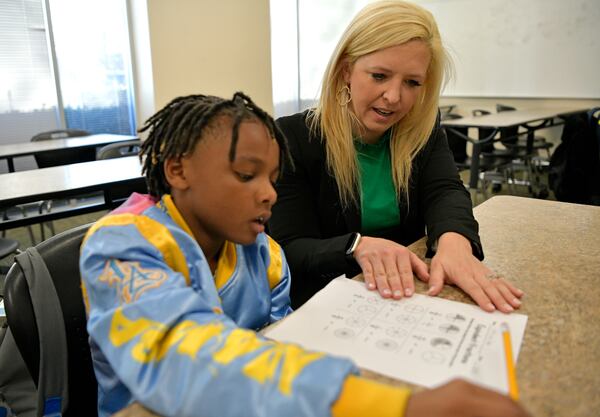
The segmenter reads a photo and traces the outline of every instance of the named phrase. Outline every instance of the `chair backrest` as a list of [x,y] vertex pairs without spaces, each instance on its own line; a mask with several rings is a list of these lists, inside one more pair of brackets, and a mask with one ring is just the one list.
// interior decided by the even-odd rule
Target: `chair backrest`
[[15,252],[19,246],[19,242],[13,239],[8,238],[0,237],[0,259],[1,259]]
[[445,115],[449,114],[453,111],[456,106],[454,105],[441,105],[440,107],[439,105],[439,110],[442,117],[442,119],[443,119]]
[[[19,246],[19,242],[13,239],[2,237],[0,237],[0,260],[1,260],[10,255],[16,253]],[[0,282],[0,294],[2,294],[3,280],[4,276],[8,271],[8,266],[4,265],[0,265],[0,279],[2,282]]]
[[591,109],[588,113],[588,115],[591,127],[596,139],[596,143],[598,144],[599,157],[600,155],[600,107]]
[[38,133],[31,138],[32,142],[49,140],[69,138],[70,137],[76,137],[87,136],[91,134],[87,131],[78,129],[58,129],[60,130],[55,130]]
[[497,112],[510,111],[515,111],[516,109],[515,107],[501,104],[496,104],[496,110]]
[[[492,128],[482,128],[484,127],[478,129],[478,135],[479,139],[483,139],[489,137],[493,133],[494,129]],[[491,112],[487,110],[481,109],[472,109],[472,116],[477,117],[491,114]],[[482,146],[482,153],[494,153],[494,142],[490,142]]]
[[[506,128],[501,129],[500,134],[501,139],[502,143],[509,146],[515,144],[518,140],[518,134],[519,130],[518,125],[514,127]],[[497,112],[516,111],[517,109],[511,106],[500,104],[496,104],[496,108]]]
[[[97,160],[108,159],[138,155],[139,149],[141,142],[138,138],[134,140],[110,144],[103,146],[98,152]],[[106,191],[107,195],[109,201],[113,201],[115,204],[119,204],[125,200],[134,192],[143,193],[141,194],[148,193],[145,180],[139,180],[135,185],[129,184],[116,184]]]
[[[63,417],[97,416],[97,384],[93,368],[86,326],[86,317],[81,290],[79,267],[79,247],[90,225],[84,225],[56,235],[37,245],[36,248],[42,257],[50,274],[62,310],[66,335],[67,353],[66,351],[69,401]],[[6,277],[5,286],[5,306],[8,323],[19,350],[34,382],[37,387],[40,365],[40,340],[33,305],[37,301],[31,299],[28,285],[23,272],[18,264],[14,264]]]
[[550,161],[550,170],[548,176],[550,187],[553,191],[557,200],[574,203],[600,205],[600,141],[596,135],[598,135],[598,121],[593,112],[582,112],[569,115],[566,119],[561,137],[561,142],[552,155]]
[[[83,149],[63,149],[46,152],[34,155],[37,164],[39,168],[43,168],[82,162],[92,161],[96,159],[96,148],[85,148]],[[31,138],[32,142],[51,140],[62,139],[72,137],[88,136],[90,133],[84,130],[72,129],[65,129],[61,130],[56,130],[39,133]]]
[[97,160],[117,158],[129,156],[133,156],[138,154],[141,143],[140,139],[135,139],[135,140],[120,142],[106,145],[99,149],[97,156]]
[[[455,163],[460,164],[464,163],[468,157],[467,152],[467,141],[457,134],[457,132],[467,135],[468,133],[468,128],[460,127],[452,127],[450,128],[444,128],[447,138],[448,144],[453,156]],[[462,118],[462,116],[454,113],[448,113],[442,116],[442,120],[454,120]]]

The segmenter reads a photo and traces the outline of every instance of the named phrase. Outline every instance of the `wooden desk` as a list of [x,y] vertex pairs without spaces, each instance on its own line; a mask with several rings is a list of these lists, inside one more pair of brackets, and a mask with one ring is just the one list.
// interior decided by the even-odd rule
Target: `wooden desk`
[[80,163],[27,171],[9,173],[0,175],[0,210],[19,204],[47,199],[64,198],[70,198],[93,192],[100,191],[104,192],[104,202],[76,209],[53,212],[33,217],[0,222],[0,230],[38,223],[42,221],[51,220],[111,208],[119,203],[111,193],[116,187],[123,188],[131,188],[131,191],[145,189],[145,181],[141,174],[141,166],[137,156]]
[[563,124],[566,116],[576,113],[586,111],[587,109],[564,107],[566,108],[542,109],[527,109],[502,112],[479,116],[469,116],[458,119],[441,120],[441,124],[447,128],[485,128],[490,129],[490,134],[484,138],[471,138],[456,130],[452,131],[457,135],[473,145],[471,160],[469,183],[469,188],[477,190],[479,173],[481,146],[492,141],[498,132],[502,129],[514,127],[523,127],[527,130],[522,134],[527,136],[527,149],[529,154],[532,150],[534,137],[534,132],[540,129],[547,128]]
[[[526,293],[520,312],[528,316],[528,322],[516,369],[519,382],[522,404],[536,417],[552,416],[587,417],[598,414],[600,406],[600,207],[508,196],[495,196],[475,208],[475,215],[480,225],[480,234],[486,257],[484,262],[495,271],[507,277]],[[470,298],[456,288],[446,286],[440,295],[444,298],[473,304]],[[400,386],[409,385],[366,371],[364,375]],[[425,254],[425,238],[410,246],[421,257]],[[417,280],[417,292],[426,293],[426,285]]]
[[109,134],[98,134],[86,136],[70,138],[47,140],[43,141],[5,144],[0,145],[0,159],[7,159],[8,167],[9,172],[14,172],[14,158],[23,156],[27,156],[50,152],[58,150],[69,149],[83,149],[92,147],[96,147],[108,144],[136,139],[136,136],[119,135]]

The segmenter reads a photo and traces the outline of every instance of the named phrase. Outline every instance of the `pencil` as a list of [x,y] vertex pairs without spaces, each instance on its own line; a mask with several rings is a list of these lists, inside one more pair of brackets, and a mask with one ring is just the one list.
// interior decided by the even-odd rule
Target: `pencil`
[[501,326],[505,356],[506,367],[507,373],[507,378],[509,390],[509,395],[513,400],[518,401],[519,395],[514,363],[512,351],[512,347],[510,331],[507,323],[503,322]]

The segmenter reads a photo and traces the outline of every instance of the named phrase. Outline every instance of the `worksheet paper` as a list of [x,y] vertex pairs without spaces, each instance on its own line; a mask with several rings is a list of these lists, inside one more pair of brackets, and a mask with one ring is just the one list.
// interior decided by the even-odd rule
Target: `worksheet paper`
[[427,387],[435,387],[458,377],[504,393],[508,393],[507,373],[500,323],[505,322],[510,327],[513,355],[516,363],[528,317],[521,314],[486,313],[477,306],[418,294],[400,300],[384,299],[376,292],[366,290],[364,283],[338,276],[304,305],[277,325],[265,332],[265,336],[276,340],[296,343],[308,349],[321,351],[350,358],[360,367],[403,381]]

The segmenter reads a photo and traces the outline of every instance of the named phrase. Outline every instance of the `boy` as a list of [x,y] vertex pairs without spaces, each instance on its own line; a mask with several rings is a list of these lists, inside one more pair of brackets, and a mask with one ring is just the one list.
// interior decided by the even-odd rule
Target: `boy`
[[[84,296],[89,313],[88,327],[95,369],[99,385],[99,416],[105,417],[135,402],[162,416],[254,416],[403,415],[409,392],[355,377],[356,368],[350,361],[304,350],[297,346],[268,341],[252,332],[289,314],[289,271],[281,248],[263,232],[277,197],[273,185],[285,163],[289,161],[286,141],[270,117],[240,92],[230,100],[200,95],[177,98],[148,120],[141,131],[150,130],[140,152],[150,196],[133,195],[125,204],[92,226],[82,246],[80,263]],[[427,405],[427,398],[444,400],[460,411],[471,404],[458,404],[454,397],[463,399],[480,389],[462,382],[412,397],[406,415],[445,409],[441,404]],[[495,399],[490,406],[504,406],[504,417],[519,408],[500,394],[489,393]],[[136,405],[122,413],[145,411]]]

